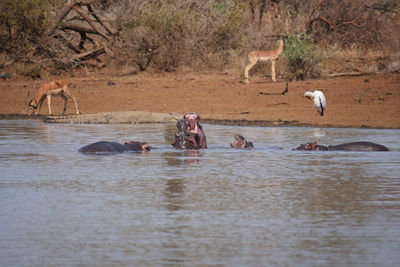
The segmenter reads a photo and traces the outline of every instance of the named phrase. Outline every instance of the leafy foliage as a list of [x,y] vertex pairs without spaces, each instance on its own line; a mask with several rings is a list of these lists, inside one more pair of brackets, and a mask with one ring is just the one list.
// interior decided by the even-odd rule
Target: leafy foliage
[[301,33],[303,34],[292,34],[288,36],[285,42],[285,48],[283,54],[283,58],[285,61],[286,72],[290,79],[303,80],[308,77],[313,78],[320,76],[320,69],[324,56],[322,51],[313,41],[312,34]]
[[26,77],[30,78],[34,80],[36,79],[43,78],[45,75],[43,68],[39,65],[41,64],[33,63],[17,63],[12,66],[13,72],[17,75]]
[[[221,70],[235,69],[242,72],[246,59],[245,55],[252,50],[269,48],[280,34],[290,33],[282,56],[289,79],[302,79],[318,77],[325,56],[321,48],[357,51],[362,54],[369,50],[377,51],[377,56],[389,55],[392,61],[398,60],[397,52],[400,42],[399,0],[346,0],[342,1],[328,0],[284,0],[280,1],[252,0],[245,1],[241,0],[107,0],[93,1],[90,8],[86,5],[79,6],[82,13],[86,13],[89,19],[83,19],[74,8],[65,17],[59,16],[64,7],[68,7],[73,2],[65,0],[0,0],[0,55],[10,58],[16,63],[32,64],[34,71],[25,71],[18,67],[19,73],[34,77],[39,73],[37,66],[55,73],[77,67],[90,65],[94,67],[115,64],[120,70],[129,67],[134,71]],[[99,26],[101,31],[107,32],[110,38],[105,41],[101,33],[90,27],[91,21],[96,21],[96,16],[102,20],[112,31]],[[97,49],[98,53],[89,54]],[[59,27],[51,29],[55,24]]]
[[2,0],[0,3],[0,52],[12,54],[16,57],[26,57],[26,55],[34,52],[35,45],[39,43],[48,25],[48,14],[51,7],[56,1],[30,0]]
[[[226,55],[226,50],[233,49],[239,49],[242,45],[240,41],[243,30],[244,6],[237,4],[233,1],[165,1],[146,4],[139,9],[123,10],[119,17],[124,18],[118,21],[123,33],[122,37],[124,42],[118,58],[122,59],[122,64],[136,64],[140,70],[144,70],[148,67],[163,71],[174,71],[181,67],[190,67],[198,68],[207,67],[220,68],[229,62],[230,58]],[[127,58],[128,53],[131,57]]]

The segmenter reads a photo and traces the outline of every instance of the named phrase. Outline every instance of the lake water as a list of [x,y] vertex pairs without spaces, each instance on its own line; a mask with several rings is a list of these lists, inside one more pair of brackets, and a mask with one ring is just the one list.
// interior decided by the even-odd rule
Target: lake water
[[[37,121],[11,120],[0,120],[0,266],[44,266],[75,265],[106,266],[369,266],[399,266],[400,255],[400,130],[334,129],[290,127],[239,127],[204,124],[209,149],[200,151],[177,151],[170,147],[176,127],[172,124],[113,125],[45,124]],[[146,153],[128,153],[109,156],[84,155],[76,152],[81,146],[101,140],[124,142],[130,140],[145,141],[158,148]],[[297,145],[315,140],[324,145],[358,141],[370,141],[386,145],[391,152],[313,152],[291,151]],[[234,150],[228,146],[238,132],[255,143],[255,150]]]

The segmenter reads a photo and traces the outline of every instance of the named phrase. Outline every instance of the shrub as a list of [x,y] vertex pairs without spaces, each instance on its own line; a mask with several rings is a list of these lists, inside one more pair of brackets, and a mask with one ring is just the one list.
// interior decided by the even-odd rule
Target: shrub
[[186,68],[198,70],[203,68],[212,69],[224,68],[232,60],[230,51],[240,49],[243,29],[244,5],[238,4],[234,1],[193,1],[180,0],[174,1],[150,2],[143,6],[130,9],[121,10],[116,23],[121,30],[123,44],[117,55],[120,66],[129,65],[136,65],[140,71],[150,68],[160,71],[174,71],[180,68]]
[[40,65],[41,64],[34,63],[28,64],[20,63],[16,63],[11,66],[11,71],[15,73],[16,75],[21,76],[27,77],[33,79],[37,79],[42,78],[45,74],[45,72]]
[[[63,2],[63,0],[0,0],[0,53],[7,55],[15,61],[20,63],[11,68],[17,75],[21,75],[35,79],[43,76],[43,68],[44,63],[32,63],[35,62],[50,62],[47,60],[40,61],[43,58],[48,58],[53,45],[50,38],[46,35],[46,30],[49,24],[49,14],[53,7],[58,4]],[[60,49],[54,49],[56,52]]]
[[308,77],[311,78],[315,78],[319,76],[320,72],[321,64],[324,58],[323,52],[313,41],[312,34],[301,33],[303,34],[289,34],[285,42],[285,48],[283,52],[283,57],[286,70],[289,79],[303,80]]
[[21,0],[17,1],[13,0],[2,0],[0,3],[0,52],[11,54],[16,58],[26,58],[26,54],[31,53],[41,38],[48,24],[48,14],[52,3],[57,1],[51,0],[46,1],[40,0]]

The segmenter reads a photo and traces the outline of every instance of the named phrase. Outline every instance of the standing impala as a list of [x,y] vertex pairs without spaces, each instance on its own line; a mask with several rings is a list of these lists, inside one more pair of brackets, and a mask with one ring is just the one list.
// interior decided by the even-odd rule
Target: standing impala
[[[64,109],[62,114],[64,114],[66,110],[67,102],[68,97],[74,101],[76,108],[78,114],[80,114],[76,99],[71,94],[68,88],[69,82],[65,80],[58,80],[49,82],[42,85],[36,94],[34,98],[33,98],[28,102],[25,103],[28,105],[28,115],[31,115],[35,109],[35,114],[38,114],[46,97],[48,102],[49,114],[52,114],[51,105],[51,96],[59,96],[63,98],[65,102],[64,105]],[[28,95],[29,97],[29,92]]]
[[272,80],[277,83],[276,79],[275,70],[276,62],[278,59],[284,48],[284,44],[283,37],[282,39],[281,37],[280,42],[278,49],[274,50],[259,50],[250,52],[248,56],[249,62],[245,69],[245,83],[249,83],[248,73],[251,68],[257,63],[263,61],[271,61],[272,63]]

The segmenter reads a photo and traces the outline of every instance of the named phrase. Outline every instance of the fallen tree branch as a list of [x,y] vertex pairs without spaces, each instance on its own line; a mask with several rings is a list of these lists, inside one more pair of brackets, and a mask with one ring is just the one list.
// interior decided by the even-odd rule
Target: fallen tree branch
[[286,83],[286,87],[285,90],[280,93],[273,93],[259,92],[259,94],[264,95],[285,95],[288,91],[288,83]]
[[76,12],[84,18],[93,29],[95,31],[101,36],[109,42],[110,40],[105,34],[101,33],[99,29],[94,24],[90,19],[82,10],[79,6],[77,6],[77,5],[73,7]]
[[50,35],[54,33],[54,31],[62,24],[60,24],[62,20],[66,17],[72,8],[76,5],[88,5],[93,3],[94,2],[96,1],[92,0],[76,0],[74,1],[69,3],[63,7],[63,8],[55,19],[55,20],[49,28],[48,31],[48,35]]
[[75,31],[81,33],[87,33],[94,34],[98,34],[98,32],[91,28],[82,26],[69,23],[63,23],[60,27],[60,29],[65,30],[70,30]]
[[266,107],[278,106],[279,105],[288,105],[288,103],[284,102],[280,102],[282,103],[278,103],[266,105]]
[[99,18],[95,13],[91,5],[89,3],[87,6],[88,10],[92,16],[96,19],[97,22],[103,26],[103,27],[110,35],[115,36],[116,34],[117,33],[113,33]]
[[75,55],[72,58],[75,60],[86,60],[90,58],[95,58],[99,56],[100,55],[105,53],[105,51],[104,47],[101,47],[101,48],[91,51]]
[[86,35],[86,33],[80,33],[81,39],[80,44],[79,42],[79,47],[80,49],[84,49],[84,45],[87,39],[88,40],[95,46],[96,49],[99,46],[96,46],[96,42],[91,38]]
[[[72,61],[80,62],[90,59],[95,59],[97,62],[101,60],[97,57],[105,53],[109,54],[110,49],[107,47],[111,46],[117,34],[112,31],[97,15],[91,4],[95,3],[99,0],[71,0],[63,6],[58,14],[57,14],[48,28],[47,32],[49,36],[53,36],[53,38],[60,39],[64,46],[75,52],[76,54],[72,56]],[[78,45],[74,45],[70,40],[66,40],[60,32],[56,32],[59,30],[65,32],[70,31],[78,33],[80,36],[80,41]],[[105,39],[107,43],[99,48],[96,41],[88,36],[89,34],[98,35]],[[85,23],[67,22],[65,21],[67,16],[70,17],[75,14],[75,17]],[[84,52],[84,46],[87,41],[93,42],[94,46],[91,51]],[[49,56],[54,59],[58,58],[53,55]],[[71,57],[65,60],[70,63]],[[76,10],[76,14],[71,13],[72,10]],[[87,10],[81,7],[86,6]],[[75,38],[71,38],[71,40],[75,40]]]
[[357,76],[370,75],[374,73],[370,72],[347,72],[339,73],[333,72],[335,73],[328,74],[324,74],[324,76],[331,77],[336,77],[353,76]]
[[55,35],[57,36],[53,36],[57,39],[61,40],[63,42],[61,43],[67,44],[65,45],[76,53],[80,53],[82,52],[81,49],[72,44],[70,41],[66,40],[63,36],[59,35]]

